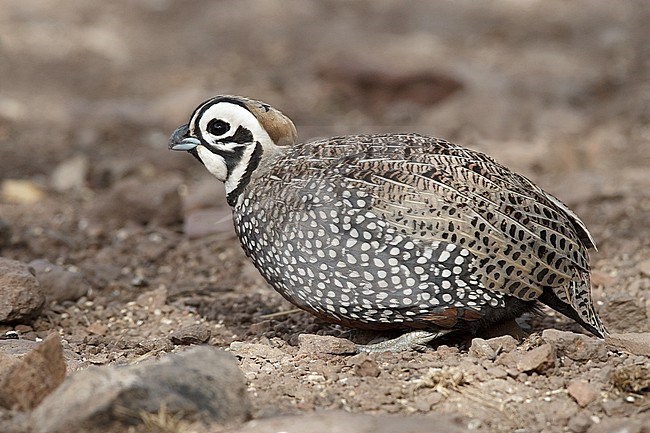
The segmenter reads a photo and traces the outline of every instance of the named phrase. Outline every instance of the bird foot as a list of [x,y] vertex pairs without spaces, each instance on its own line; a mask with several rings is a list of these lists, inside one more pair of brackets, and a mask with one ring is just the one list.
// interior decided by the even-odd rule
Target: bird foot
[[396,338],[383,341],[378,343],[363,345],[356,345],[355,350],[359,353],[399,352],[409,350],[422,350],[427,348],[426,343],[449,332],[449,330],[445,330],[443,331],[432,332],[426,331],[414,331],[406,333]]

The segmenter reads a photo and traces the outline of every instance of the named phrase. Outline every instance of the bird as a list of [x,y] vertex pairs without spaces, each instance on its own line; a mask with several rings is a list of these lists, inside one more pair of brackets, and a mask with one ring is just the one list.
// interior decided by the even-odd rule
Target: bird
[[404,332],[395,339],[355,347],[358,352],[400,351],[418,347],[451,332],[476,333],[538,309],[542,303],[575,321],[596,337],[604,338],[607,332],[594,307],[591,294],[589,251],[597,246],[583,221],[557,198],[485,154],[442,139],[411,133],[352,135],[298,142],[294,122],[267,103],[241,96],[219,95],[200,104],[191,114],[188,123],[177,128],[169,138],[168,149],[188,152],[225,186],[227,201],[232,210],[234,228],[243,250],[266,281],[292,304],[326,321],[355,329]]

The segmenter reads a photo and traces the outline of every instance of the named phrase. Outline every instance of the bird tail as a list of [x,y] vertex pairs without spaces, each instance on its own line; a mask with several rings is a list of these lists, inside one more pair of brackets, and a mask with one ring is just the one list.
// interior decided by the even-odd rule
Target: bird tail
[[585,272],[577,279],[570,282],[568,286],[563,286],[551,288],[546,288],[538,300],[546,304],[557,311],[576,321],[582,326],[597,337],[603,338],[609,334],[595,310],[591,295],[591,286],[589,274]]

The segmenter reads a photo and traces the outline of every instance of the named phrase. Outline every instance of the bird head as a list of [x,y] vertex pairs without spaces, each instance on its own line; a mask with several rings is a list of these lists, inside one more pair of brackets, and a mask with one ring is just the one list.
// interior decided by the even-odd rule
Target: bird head
[[253,171],[257,168],[265,154],[275,153],[280,147],[294,145],[296,138],[296,130],[291,120],[277,110],[265,103],[238,96],[217,96],[202,103],[193,112],[188,123],[177,128],[169,139],[169,149],[177,151],[187,151],[195,157],[218,179],[224,182],[228,195],[241,190],[248,182]]

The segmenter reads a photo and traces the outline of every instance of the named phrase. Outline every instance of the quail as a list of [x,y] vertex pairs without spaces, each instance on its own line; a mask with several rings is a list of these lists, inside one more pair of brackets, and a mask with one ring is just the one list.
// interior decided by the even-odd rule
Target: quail
[[267,282],[290,302],[324,320],[357,329],[410,331],[390,341],[357,347],[359,351],[394,351],[416,346],[453,331],[474,332],[508,321],[536,308],[539,301],[570,318],[601,339],[607,333],[592,304],[588,250],[596,245],[584,223],[563,202],[488,156],[441,139],[415,134],[351,135],[298,143],[293,121],[266,103],[238,96],[217,96],[197,106],[187,124],[178,127],[169,139],[169,149],[189,152],[225,185],[227,200],[232,209],[235,229],[244,251]]

